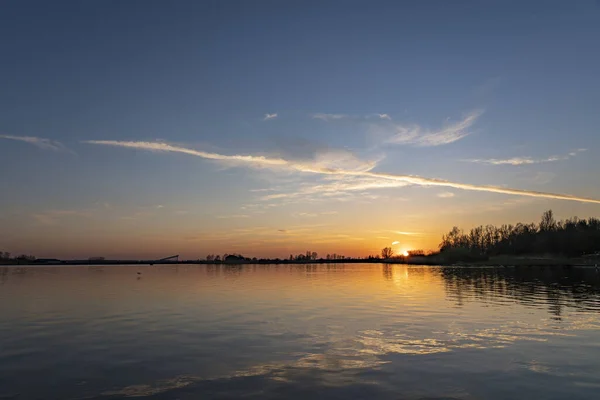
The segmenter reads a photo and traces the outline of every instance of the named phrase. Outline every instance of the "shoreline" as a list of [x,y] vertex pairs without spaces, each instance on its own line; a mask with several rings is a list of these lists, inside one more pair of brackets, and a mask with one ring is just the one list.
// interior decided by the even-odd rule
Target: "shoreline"
[[250,265],[295,265],[328,264],[396,264],[420,266],[457,267],[564,267],[595,268],[600,262],[597,258],[587,260],[580,258],[550,258],[499,256],[486,260],[466,262],[445,262],[433,256],[427,257],[380,259],[359,259],[329,260],[323,259],[298,261],[294,260],[250,260],[234,262],[220,262],[200,260],[165,261],[141,260],[58,260],[51,262],[30,262],[0,264],[0,267],[31,266],[107,266],[162,265],[223,265],[227,266]]

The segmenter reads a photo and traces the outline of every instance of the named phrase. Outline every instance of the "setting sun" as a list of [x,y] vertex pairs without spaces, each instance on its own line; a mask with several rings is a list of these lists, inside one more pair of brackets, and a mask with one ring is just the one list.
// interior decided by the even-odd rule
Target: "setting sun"
[[409,255],[408,250],[407,252],[406,250],[402,252],[403,257],[404,256],[408,256]]

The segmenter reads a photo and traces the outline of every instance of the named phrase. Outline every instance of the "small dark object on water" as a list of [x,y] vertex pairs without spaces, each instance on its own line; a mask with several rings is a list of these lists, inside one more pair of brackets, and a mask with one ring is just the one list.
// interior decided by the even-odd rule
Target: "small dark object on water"
[[139,271],[136,273],[139,275],[143,274]]

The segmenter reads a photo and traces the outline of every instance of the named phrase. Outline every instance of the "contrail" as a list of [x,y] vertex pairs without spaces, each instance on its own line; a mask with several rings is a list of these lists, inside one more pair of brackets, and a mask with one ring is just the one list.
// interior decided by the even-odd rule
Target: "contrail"
[[207,159],[235,162],[248,163],[252,163],[264,165],[277,165],[284,166],[288,164],[288,161],[281,159],[273,159],[260,156],[234,155],[229,156],[216,153],[210,153],[178,146],[175,146],[160,142],[145,142],[123,141],[113,141],[91,140],[89,141],[83,141],[83,143],[103,145],[131,148],[153,151],[170,152],[174,152],[187,154]]
[[83,143],[141,149],[145,150],[182,153],[200,157],[205,159],[242,163],[264,167],[291,169],[301,172],[325,175],[332,175],[366,177],[381,179],[392,181],[398,181],[421,186],[433,186],[448,187],[465,190],[543,198],[600,204],[600,200],[596,199],[564,194],[559,194],[501,187],[484,185],[476,185],[411,175],[391,174],[368,171],[359,171],[329,168],[325,168],[309,164],[277,158],[268,158],[263,156],[241,155],[224,155],[216,153],[210,153],[159,142],[111,141],[90,140]]
[[525,196],[533,197],[575,201],[600,204],[600,200],[589,198],[565,194],[559,194],[544,192],[516,189],[484,185],[477,185],[453,182],[439,179],[427,178],[417,176],[385,174],[380,173],[366,172],[369,176],[377,177],[385,179],[396,180],[423,186],[436,186],[449,187],[466,190]]

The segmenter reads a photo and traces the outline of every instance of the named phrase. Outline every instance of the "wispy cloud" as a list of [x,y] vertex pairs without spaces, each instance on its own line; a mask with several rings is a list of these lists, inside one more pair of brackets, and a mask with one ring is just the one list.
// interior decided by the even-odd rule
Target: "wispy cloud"
[[343,114],[321,113],[316,113],[311,115],[311,118],[316,119],[320,119],[324,121],[331,121],[345,119],[363,120],[365,119],[376,118],[389,121],[392,120],[391,116],[386,113],[359,114],[349,115],[351,114]]
[[422,235],[421,233],[417,232],[398,231],[397,231],[391,231],[394,233],[400,235],[413,236],[417,236]]
[[503,201],[490,203],[482,205],[479,209],[475,209],[471,208],[464,211],[471,213],[475,211],[492,212],[503,211],[528,204],[530,204],[535,201],[535,199],[529,198],[514,198],[512,199],[508,199]]
[[313,120],[314,119],[320,119],[324,121],[338,120],[341,119],[346,118],[349,116],[345,114],[333,114],[321,113],[317,113],[312,115]]
[[119,219],[129,221],[140,221],[146,219],[152,218],[162,212],[158,210],[165,209],[165,205],[158,204],[156,205],[138,205],[131,209],[127,209],[123,210],[123,214],[120,215]]
[[407,186],[408,183],[370,177],[352,176],[348,177],[344,176],[336,176],[332,177],[327,177],[327,182],[303,187],[295,191],[266,195],[262,197],[262,200],[284,199],[303,197],[311,197],[317,195],[325,197],[338,196],[350,192],[362,192],[373,189],[397,188]]
[[250,215],[244,214],[232,214],[230,215],[225,215],[215,217],[218,219],[241,219],[250,218]]
[[292,217],[299,218],[310,218],[327,215],[333,215],[337,214],[337,211],[330,211],[326,212],[312,213],[306,212],[302,212],[292,213]]
[[248,155],[225,155],[200,151],[158,142],[102,141],[88,141],[85,143],[140,149],[163,152],[177,152],[196,156],[207,159],[232,162],[241,165],[267,167],[275,169],[281,169],[332,177],[343,177],[349,179],[353,178],[357,180],[370,178],[373,182],[384,183],[394,187],[404,184],[408,185],[445,187],[472,191],[487,192],[512,195],[575,201],[600,204],[600,200],[565,194],[559,194],[487,185],[477,185],[411,175],[393,174],[372,171],[378,162],[367,162],[352,169],[338,167],[339,163],[331,163],[327,160],[297,161]]
[[298,213],[294,213],[293,212],[292,217],[299,218],[311,218],[316,217],[320,214],[316,213],[310,213],[304,212],[300,212]]
[[266,113],[263,120],[265,121],[277,118],[278,116],[278,114],[276,113],[271,113],[273,114]]
[[390,244],[395,245],[396,245],[400,243],[399,241],[394,241]]
[[483,82],[479,85],[474,88],[473,93],[477,96],[481,97],[490,95],[493,92],[500,86],[503,80],[502,76],[496,76],[488,79]]
[[0,138],[3,139],[19,141],[31,144],[37,147],[45,150],[62,151],[68,151],[66,147],[61,143],[57,141],[52,140],[43,138],[28,136],[22,136],[6,135],[0,134]]
[[451,192],[442,192],[437,194],[437,197],[444,198],[451,198],[455,196],[455,194]]
[[521,182],[534,184],[537,185],[545,185],[549,183],[556,178],[556,174],[548,171],[536,171],[532,173],[529,171],[522,171],[525,173],[518,174],[517,177]]
[[248,191],[253,192],[263,192],[274,191],[277,189],[273,188],[260,188],[256,189],[251,189]]
[[565,155],[556,155],[544,158],[522,157],[516,157],[504,159],[466,159],[461,161],[476,163],[492,165],[507,165],[516,166],[536,164],[553,162],[560,161],[564,161],[576,156],[580,153],[585,151],[588,149],[579,149],[572,151]]
[[63,217],[76,216],[82,217],[83,216],[90,216],[89,212],[85,211],[73,210],[51,210],[33,214],[30,216],[40,224],[45,225],[53,225],[60,221]]
[[452,143],[464,138],[470,134],[469,129],[483,112],[478,110],[469,113],[460,121],[453,123],[449,123],[437,130],[429,130],[417,124],[397,124],[375,125],[371,127],[371,131],[377,135],[385,137],[383,142],[393,144],[412,145],[422,147],[438,146]]

